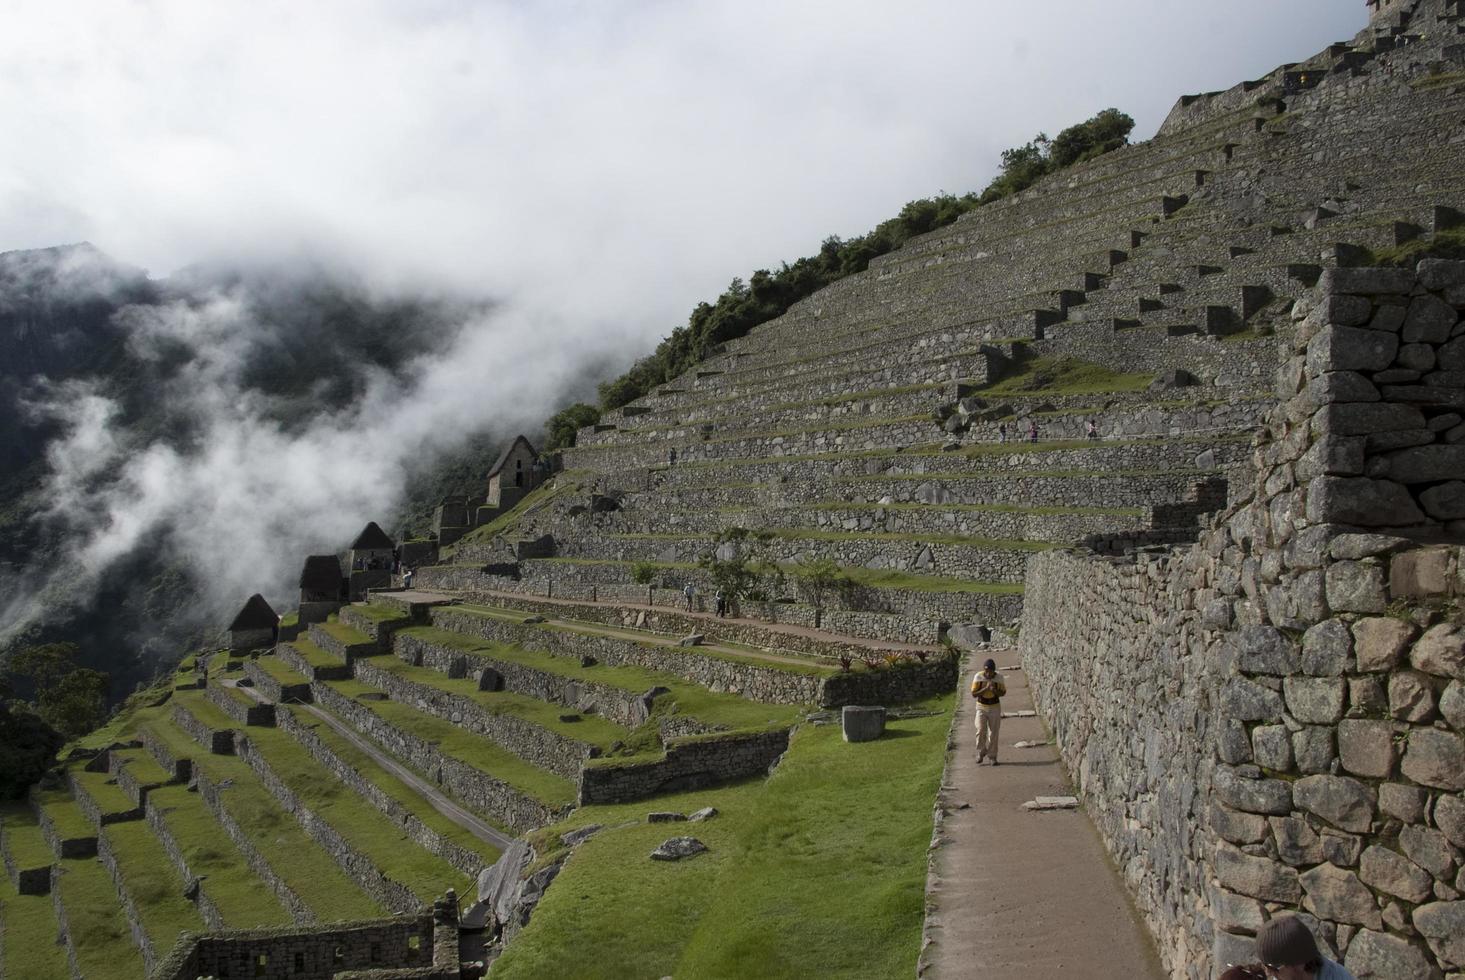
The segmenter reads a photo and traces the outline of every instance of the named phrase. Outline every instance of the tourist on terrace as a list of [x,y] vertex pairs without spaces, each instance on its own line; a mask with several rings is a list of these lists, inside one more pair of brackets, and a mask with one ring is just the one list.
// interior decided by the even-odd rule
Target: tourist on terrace
[[686,601],[686,607],[688,611],[692,611],[694,607],[695,587],[690,581],[684,585],[683,593]]
[[1260,963],[1241,966],[1232,966],[1220,976],[1220,980],[1328,980],[1357,980],[1348,970],[1320,954],[1313,934],[1297,916],[1285,915],[1270,919],[1257,932],[1255,950]]
[[727,610],[727,598],[723,590],[720,587],[715,594],[715,606],[717,618],[725,618]]
[[978,700],[975,723],[976,731],[977,764],[981,763],[989,757],[993,766],[998,765],[999,734],[1001,718],[1001,698],[1006,692],[1005,683],[997,672],[995,661],[988,658],[981,669],[972,679],[970,690],[972,696]]
[[402,572],[403,583],[404,589],[411,589],[414,574],[411,568],[404,568]]
[[1006,422],[1001,422],[998,427],[999,441],[1000,444],[1006,444],[1008,440],[1008,432]]
[[1028,434],[1030,443],[1037,443],[1039,440],[1039,429],[1036,420],[1030,420]]
[[1086,423],[1086,435],[1089,440],[1096,440],[1099,438],[1096,424],[1093,419],[1088,419]]

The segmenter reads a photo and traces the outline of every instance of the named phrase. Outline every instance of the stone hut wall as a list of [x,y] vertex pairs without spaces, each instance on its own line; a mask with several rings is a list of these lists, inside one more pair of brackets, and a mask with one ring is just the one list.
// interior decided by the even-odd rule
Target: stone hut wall
[[1426,261],[1417,270],[1341,269],[1325,273],[1313,298],[1295,310],[1291,355],[1278,372],[1278,405],[1256,442],[1254,487],[1191,549],[1116,557],[1052,553],[1033,560],[1020,645],[1040,708],[1051,721],[1062,752],[1175,977],[1202,978],[1250,957],[1252,935],[1267,918],[1287,910],[1306,916],[1325,947],[1361,978],[1438,978],[1465,968],[1465,630],[1461,618],[1465,456],[1465,263]]
[[695,736],[669,744],[664,759],[652,763],[640,762],[622,764],[612,761],[586,766],[581,779],[579,805],[628,802],[667,792],[696,789],[729,780],[757,774],[766,774],[788,748],[789,730]]
[[153,974],[154,980],[190,980],[202,976],[262,978],[266,980],[328,980],[346,970],[380,970],[430,967],[434,930],[431,915],[415,914],[380,920],[346,924],[307,931],[287,929],[227,930],[199,937],[185,936]]

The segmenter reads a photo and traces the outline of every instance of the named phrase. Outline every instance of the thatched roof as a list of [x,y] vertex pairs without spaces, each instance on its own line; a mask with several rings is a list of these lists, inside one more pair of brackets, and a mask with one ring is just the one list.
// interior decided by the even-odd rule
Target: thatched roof
[[272,629],[278,626],[280,617],[261,594],[253,594],[227,629],[231,632],[261,629]]
[[394,541],[382,530],[376,522],[369,522],[351,546],[351,550],[364,550],[393,549],[395,545]]
[[304,592],[333,594],[339,592],[343,576],[339,560],[336,555],[313,555],[306,558],[299,580],[299,588]]

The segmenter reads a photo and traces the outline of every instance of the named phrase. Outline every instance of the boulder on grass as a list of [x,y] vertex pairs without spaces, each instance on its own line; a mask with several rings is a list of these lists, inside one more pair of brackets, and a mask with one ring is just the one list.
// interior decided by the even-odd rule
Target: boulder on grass
[[843,737],[846,742],[867,742],[880,738],[885,728],[886,710],[883,706],[863,706],[849,705],[842,708]]

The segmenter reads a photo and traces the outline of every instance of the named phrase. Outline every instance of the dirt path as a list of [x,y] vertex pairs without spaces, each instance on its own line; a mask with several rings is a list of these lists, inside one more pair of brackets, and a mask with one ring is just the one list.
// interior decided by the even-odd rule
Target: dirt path
[[[375,763],[405,784],[442,815],[477,838],[501,850],[507,849],[515,839],[499,831],[444,795],[431,784],[394,760],[337,718],[311,704],[291,703],[290,708],[305,711],[325,724],[371,758]],[[224,679],[223,684],[233,686],[259,701],[266,701],[263,695],[252,687],[235,685],[232,679]]]
[[[1004,717],[1000,731],[1000,767],[975,765],[974,700],[966,694],[973,668],[967,667],[960,688],[954,752],[939,800],[946,813],[928,887],[927,943],[920,976],[945,980],[982,976],[1061,977],[1070,980],[1165,980],[1152,940],[1132,906],[1091,822],[1083,810],[1027,812],[1020,805],[1039,796],[1065,796],[1073,793],[1053,746],[1015,750],[1016,741],[1044,741],[1048,737],[1037,717]],[[1009,690],[1002,706],[1007,713],[1034,708],[1024,672],[1002,671]],[[1000,668],[1016,662],[1015,652],[994,654]]]

